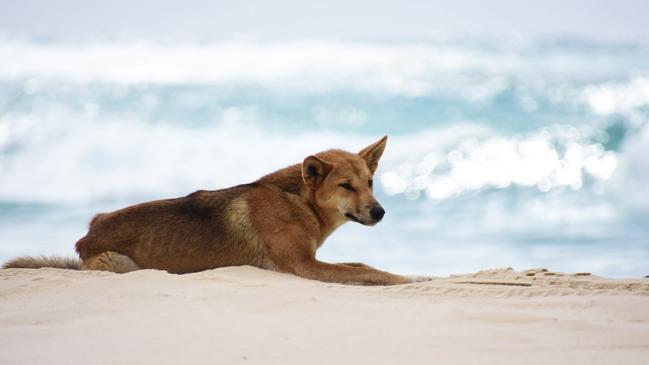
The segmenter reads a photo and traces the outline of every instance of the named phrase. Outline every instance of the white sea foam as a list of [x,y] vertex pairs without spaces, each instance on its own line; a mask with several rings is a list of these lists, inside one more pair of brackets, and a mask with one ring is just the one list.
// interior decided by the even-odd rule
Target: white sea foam
[[592,85],[585,88],[583,92],[583,97],[594,112],[599,114],[606,115],[617,113],[629,113],[635,111],[636,109],[649,106],[649,77],[637,77],[625,82],[609,82],[597,85]]
[[[292,163],[296,163],[309,154],[332,147],[359,149],[372,140],[339,132],[302,132],[289,135],[269,132],[258,125],[262,115],[232,107],[224,110],[205,128],[186,128],[172,124],[149,124],[136,119],[102,119],[90,113],[55,109],[28,114],[6,115],[0,118],[0,149],[16,148],[18,152],[6,155],[0,166],[3,177],[0,181],[0,199],[15,201],[71,202],[137,196],[160,196],[183,193],[198,188],[218,188],[254,180],[262,174]],[[559,125],[521,136],[503,136],[483,125],[466,123],[391,138],[389,151],[384,158],[379,176],[383,189],[388,195],[403,194],[408,198],[415,199],[422,195],[434,200],[451,198],[467,192],[485,189],[506,189],[513,185],[533,188],[544,192],[563,187],[579,190],[587,177],[603,182],[611,178],[617,166],[618,156],[614,151],[605,151],[588,127],[576,132],[574,127]]]
[[[444,74],[458,70],[490,67],[502,70],[516,68],[519,62],[513,57],[492,57],[475,51],[450,47],[411,45],[375,45],[328,42],[312,42],[265,44],[244,42],[168,45],[140,42],[100,44],[81,46],[39,45],[23,42],[2,42],[0,46],[0,59],[18,59],[22,61],[5,63],[0,71],[0,79],[9,80],[35,78],[72,80],[77,82],[136,83],[188,83],[209,84],[252,83],[270,87],[286,87],[319,92],[335,89],[353,89],[419,95],[431,91]],[[486,89],[478,93],[472,92],[472,96],[479,98],[494,93]],[[35,89],[37,80],[26,83],[26,91]],[[502,82],[487,86],[482,88],[501,88]]]
[[66,110],[53,110],[25,115],[5,115],[0,120],[0,150],[15,146],[19,152],[5,157],[1,162],[0,199],[11,201],[65,203],[136,197],[157,197],[187,193],[199,188],[219,188],[252,181],[264,174],[299,161],[309,154],[335,146],[361,148],[372,140],[330,132],[306,133],[293,136],[267,133],[253,123],[257,116],[235,108],[228,108],[215,118],[211,126],[198,129],[185,128],[172,125],[154,125],[138,120],[102,120]]
[[579,139],[566,139],[566,134],[570,134],[574,127],[557,125],[525,136],[511,137],[500,136],[477,129],[472,133],[458,133],[451,136],[451,140],[444,143],[417,144],[417,155],[396,151],[402,160],[399,164],[395,160],[380,177],[388,195],[410,192],[411,196],[417,196],[423,191],[430,199],[447,199],[465,192],[488,188],[497,189],[507,188],[511,185],[528,186],[536,186],[541,192],[547,192],[553,189],[567,186],[574,190],[582,189],[585,174],[602,181],[610,179],[617,165],[617,153],[610,151],[605,151],[601,144],[595,141],[588,128],[578,133]]
[[[201,84],[218,85],[249,84],[284,92],[319,93],[342,90],[410,96],[447,95],[477,102],[487,100],[506,90],[516,90],[522,109],[534,112],[538,107],[538,97],[562,103],[586,102],[597,113],[608,113],[618,110],[638,107],[647,104],[647,79],[642,77],[633,78],[628,85],[601,83],[602,77],[616,79],[625,73],[626,59],[614,52],[602,52],[594,56],[569,49],[546,50],[541,54],[530,45],[490,47],[480,47],[442,43],[398,43],[391,44],[308,41],[297,42],[259,43],[248,41],[229,41],[200,44],[195,43],[169,44],[129,41],[79,45],[71,44],[42,44],[22,41],[0,40],[0,59],[21,61],[3,63],[0,73],[0,80],[10,81],[25,80],[24,91],[29,94],[38,91],[42,81],[53,80],[81,83],[136,84]],[[586,84],[584,88],[569,84],[573,81]]]

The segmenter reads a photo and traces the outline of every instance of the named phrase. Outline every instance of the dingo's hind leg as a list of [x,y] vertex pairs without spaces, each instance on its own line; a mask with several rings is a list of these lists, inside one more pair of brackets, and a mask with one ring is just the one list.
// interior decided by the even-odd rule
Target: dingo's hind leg
[[130,257],[111,251],[107,251],[83,261],[82,268],[85,270],[90,270],[109,271],[117,273],[124,273],[141,269]]

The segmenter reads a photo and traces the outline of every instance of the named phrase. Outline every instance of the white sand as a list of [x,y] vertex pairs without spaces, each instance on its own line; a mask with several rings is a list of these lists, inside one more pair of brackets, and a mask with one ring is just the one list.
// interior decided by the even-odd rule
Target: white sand
[[305,364],[355,363],[364,364],[649,364],[649,279],[625,280],[607,280],[591,276],[560,275],[541,271],[517,273],[510,270],[496,270],[393,287],[359,287],[322,283],[247,267],[231,267],[182,276],[151,270],[139,271],[123,275],[101,272],[82,272],[52,269],[0,271],[0,364]]

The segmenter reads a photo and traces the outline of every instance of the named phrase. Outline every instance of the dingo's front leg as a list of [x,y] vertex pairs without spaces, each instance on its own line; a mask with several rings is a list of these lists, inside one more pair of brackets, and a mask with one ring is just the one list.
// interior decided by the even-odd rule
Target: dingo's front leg
[[377,285],[394,285],[414,282],[412,279],[402,276],[393,274],[375,269],[368,266],[352,266],[345,264],[333,264],[321,262],[314,259],[299,263],[294,269],[295,274],[302,277],[321,281],[348,284]]
[[301,227],[287,227],[266,242],[267,252],[267,257],[271,260],[278,271],[291,273],[304,278],[328,282],[345,284],[376,285],[392,285],[410,283],[414,281],[409,278],[378,270],[360,263],[342,264],[334,264],[318,261],[315,257],[317,247],[314,239],[308,236]]

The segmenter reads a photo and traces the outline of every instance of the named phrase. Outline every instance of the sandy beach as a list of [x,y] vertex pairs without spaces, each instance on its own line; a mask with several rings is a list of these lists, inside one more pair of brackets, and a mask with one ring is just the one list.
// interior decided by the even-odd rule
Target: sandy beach
[[230,267],[185,275],[174,275],[151,269],[126,274],[52,269],[12,269],[0,271],[0,364],[249,364],[333,363],[378,364],[478,364],[578,364],[646,364],[649,357],[649,279],[609,280],[584,273],[562,274],[540,269],[517,272],[511,269],[497,269],[391,287],[364,287],[322,283],[248,267]]

